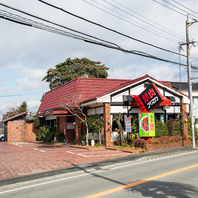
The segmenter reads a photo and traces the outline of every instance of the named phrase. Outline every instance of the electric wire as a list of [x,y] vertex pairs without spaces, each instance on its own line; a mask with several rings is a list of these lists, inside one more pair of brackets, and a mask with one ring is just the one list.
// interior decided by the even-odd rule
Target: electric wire
[[188,14],[190,13],[182,9],[177,6],[176,6],[173,4],[172,4],[169,2],[165,0],[162,0],[173,7],[178,9],[178,10],[182,11],[187,14]]
[[[119,32],[115,30],[105,26],[92,21],[84,18],[75,14],[72,13],[64,9],[59,7],[46,2],[42,0],[37,0],[40,1],[42,3],[43,3],[54,8],[62,11],[74,17],[78,18],[87,22],[95,25],[110,31],[125,37],[136,41],[149,46],[165,51],[171,53],[178,55],[180,54],[174,52],[170,50],[165,49],[161,47],[154,45],[150,43],[145,42],[141,40],[135,38],[127,35],[123,33]],[[182,54],[181,56],[185,57],[187,56]]]
[[[185,38],[178,34],[179,33],[174,32],[171,30],[159,24],[154,21],[153,21],[146,17],[136,12],[130,8],[125,6],[124,5],[120,3],[115,0],[111,0],[116,3],[120,6],[128,10],[133,13],[134,13],[139,16],[150,22],[152,26],[152,23],[160,27],[161,30],[161,28],[165,30],[162,31],[166,30],[166,32],[170,32],[179,38],[183,40],[185,40]],[[146,20],[145,22],[147,23]]]
[[[178,9],[179,10],[176,10],[166,5],[161,3],[156,0],[152,0],[155,2],[171,10],[180,14],[181,15],[185,16],[185,18],[188,13],[188,15],[192,15],[192,16],[194,15],[180,8],[179,7],[172,4],[165,0],[163,0],[163,1],[172,6]],[[177,11],[180,10],[184,12],[184,13]],[[198,17],[194,16],[196,18],[198,18]],[[184,14],[185,13],[187,14]]]
[[0,97],[13,97],[27,95],[33,95],[42,93],[44,92],[31,92],[33,93],[29,93],[21,94],[23,93],[19,94],[5,95],[0,95]]
[[73,34],[73,33],[68,32],[52,27],[46,25],[29,19],[25,18],[15,14],[10,13],[4,10],[0,10],[0,17],[7,20],[18,23],[24,25],[33,27],[39,29],[47,31],[58,34],[82,40],[83,39],[88,39],[88,38]]
[[[3,10],[0,10],[0,14],[1,18],[8,20],[12,20],[10,21],[19,23],[23,25],[31,26],[32,27],[50,32],[61,35],[74,38],[75,39],[84,40],[82,41],[98,45],[109,48],[121,51],[125,53],[127,53],[141,56],[157,60],[171,63],[176,64],[178,65],[179,63],[172,61],[171,61],[154,56],[151,55],[140,51],[134,50],[127,50],[122,48],[115,44],[116,45],[110,45],[109,42],[105,43],[106,42],[99,42],[96,40],[91,39],[84,37],[71,33],[65,31],[52,27],[45,25],[41,23],[36,22],[30,19],[25,18],[21,16],[16,15]],[[183,66],[186,66],[184,63]]]
[[192,10],[185,6],[180,3],[179,3],[175,0],[171,0],[173,1],[184,8],[188,10],[197,15],[198,15],[198,13]]
[[114,46],[110,46],[103,43],[96,43],[89,41],[85,41],[93,44],[95,44],[100,45],[105,47],[121,51],[125,53],[134,54],[134,55],[138,55],[149,58],[154,59],[161,61],[162,61],[175,64],[184,66],[188,66],[186,64],[182,64],[177,62],[171,61],[157,57],[149,55],[149,56],[146,54],[144,53],[143,55],[140,51],[132,50],[128,50],[121,48],[115,48]]
[[[163,33],[167,34],[176,38],[183,39],[183,38],[177,36],[165,30],[160,28],[155,25],[151,24],[151,23],[144,20],[138,17],[133,14],[130,13],[126,11],[121,8],[117,7],[119,6],[114,5],[111,3],[105,0],[102,0],[106,3],[119,10],[125,13],[126,14],[127,14],[144,23],[145,23],[153,28],[157,29],[157,32],[156,30],[152,30],[156,32],[153,32],[149,31],[150,32],[156,35],[156,33],[160,33],[158,34],[157,35],[168,40],[172,41],[172,40],[164,36],[168,36],[166,35],[162,36]],[[144,25],[144,30],[146,26],[147,28],[151,29],[150,27]],[[127,17],[126,18],[130,20],[132,20]],[[145,30],[147,31],[149,30],[147,29]],[[110,10],[112,11],[111,8]],[[161,32],[158,31],[163,31]],[[109,9],[108,7],[107,9]],[[113,12],[115,12],[114,10]],[[175,42],[174,40],[173,42]]]
[[[109,14],[126,22],[139,28],[155,35],[170,41],[176,43],[175,40],[170,39],[172,38],[168,38],[158,32],[153,30],[147,26],[144,25],[144,27],[140,26],[138,22],[133,21],[133,22],[130,21],[132,20],[119,13],[115,11],[113,11],[109,8],[101,4],[96,1],[92,0],[94,2],[100,6],[105,8],[106,9],[110,10],[111,12],[109,12],[108,11],[101,8],[92,4],[91,3],[86,1],[87,0],[82,0],[85,2],[91,5],[96,8],[101,10]],[[113,6],[115,5],[109,4],[111,3],[104,1],[108,4]],[[112,13],[110,13],[113,12],[117,14],[118,15],[116,15]],[[117,9],[121,9],[119,8],[116,6]],[[124,19],[125,18],[129,19],[128,20]],[[121,16],[116,16],[119,15]],[[123,16],[124,18],[122,18]]]
[[81,34],[85,36],[89,36],[90,37],[104,42],[108,42],[110,44],[114,45],[113,43],[106,41],[103,40],[88,34],[83,33],[81,32],[67,27],[56,23],[50,21],[37,16],[31,14],[21,10],[15,8],[2,3],[0,3],[0,5],[5,7],[19,12],[32,17],[46,22],[57,26],[68,30],[72,31],[76,33]]
[[155,2],[169,9],[182,15],[186,17],[186,15],[172,8],[170,8],[170,7],[165,5],[161,3],[156,0],[152,0]]

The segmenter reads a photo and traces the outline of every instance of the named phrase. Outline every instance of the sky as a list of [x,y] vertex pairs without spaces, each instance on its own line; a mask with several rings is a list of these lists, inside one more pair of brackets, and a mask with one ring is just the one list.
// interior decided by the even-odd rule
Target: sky
[[[85,57],[94,61],[99,61],[109,68],[108,73],[108,78],[127,79],[134,79],[143,76],[147,74],[158,80],[175,81],[179,81],[181,76],[181,81],[187,81],[187,72],[186,67],[153,59],[132,54],[90,43],[84,41],[23,25],[0,18],[0,112],[5,113],[12,107],[18,106],[25,100],[30,111],[37,111],[43,94],[49,90],[49,86],[47,82],[41,81],[48,69],[53,68],[58,64],[63,62],[68,58],[81,58]],[[186,64],[186,59],[182,56],[164,51],[152,46],[148,45],[149,44],[168,50],[172,52],[179,53],[179,43],[186,43],[186,28],[187,12],[192,13],[189,16],[189,23],[198,19],[198,1],[194,0],[113,0],[75,0],[69,1],[55,0],[45,0],[49,3],[64,9],[74,14],[94,22],[131,37],[132,39],[92,24],[49,6],[36,0],[0,0],[0,3],[5,4],[39,17],[66,27],[101,39],[115,44],[124,49],[130,51],[135,50],[140,51],[153,56],[171,61]],[[71,31],[55,26],[0,5],[0,15],[10,13],[24,17],[31,20],[69,32]],[[189,28],[189,40],[198,42],[198,23],[193,23]],[[195,46],[190,46],[191,61],[194,66],[198,65],[196,57],[198,57],[198,49],[195,42]],[[186,46],[182,44],[181,54],[186,55]],[[196,77],[196,73],[194,71],[191,76]],[[133,40],[134,39],[142,41],[147,44]],[[171,4],[180,8],[171,7]]]

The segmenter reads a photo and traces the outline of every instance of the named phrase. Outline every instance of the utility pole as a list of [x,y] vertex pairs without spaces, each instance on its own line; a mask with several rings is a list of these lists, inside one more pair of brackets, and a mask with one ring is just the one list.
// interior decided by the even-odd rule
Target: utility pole
[[193,22],[188,22],[188,16],[187,14],[186,27],[186,43],[180,44],[182,45],[186,45],[187,55],[187,71],[188,79],[189,89],[190,105],[190,110],[191,124],[192,134],[192,138],[193,148],[195,148],[196,147],[195,142],[194,126],[193,109],[192,92],[192,83],[191,72],[190,55],[190,44],[194,44],[195,42],[196,41],[189,42],[189,38],[188,29],[193,23],[197,23],[198,21],[194,20]]
[[179,90],[181,91],[181,50],[183,50],[183,49],[180,43],[179,44],[179,49],[178,47],[179,51],[179,76],[180,82],[180,86]]

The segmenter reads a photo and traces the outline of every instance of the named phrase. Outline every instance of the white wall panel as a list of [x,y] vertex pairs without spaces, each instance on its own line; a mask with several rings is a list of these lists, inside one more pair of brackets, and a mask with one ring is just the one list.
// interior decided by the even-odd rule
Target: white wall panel
[[111,113],[117,113],[118,115],[119,112],[123,113],[127,113],[127,107],[125,106],[111,106]]

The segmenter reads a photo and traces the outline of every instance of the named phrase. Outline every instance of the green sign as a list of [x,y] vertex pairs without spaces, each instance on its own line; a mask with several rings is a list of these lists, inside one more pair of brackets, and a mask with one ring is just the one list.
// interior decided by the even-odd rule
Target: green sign
[[148,137],[155,136],[155,120],[154,113],[139,113],[139,136],[142,137]]

